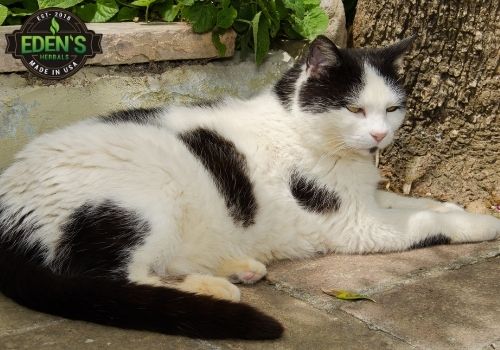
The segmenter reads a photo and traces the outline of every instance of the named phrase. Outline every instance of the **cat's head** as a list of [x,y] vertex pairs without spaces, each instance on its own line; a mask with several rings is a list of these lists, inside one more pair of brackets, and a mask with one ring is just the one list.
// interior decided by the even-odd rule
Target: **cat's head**
[[367,155],[392,143],[395,131],[401,126],[405,113],[405,91],[396,73],[402,57],[414,39],[408,38],[388,47],[377,49],[339,49],[328,38],[321,36],[312,42],[305,57],[294,66],[275,86],[275,91],[283,105],[293,114],[302,118],[311,127],[306,130],[313,135],[306,135],[310,140],[326,152],[334,152],[342,150],[348,150]]

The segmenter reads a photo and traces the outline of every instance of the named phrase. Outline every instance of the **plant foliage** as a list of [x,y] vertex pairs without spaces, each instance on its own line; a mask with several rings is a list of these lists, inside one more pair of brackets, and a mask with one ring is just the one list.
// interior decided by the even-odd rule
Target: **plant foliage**
[[326,30],[328,23],[328,16],[320,7],[320,0],[0,0],[0,25],[21,24],[23,20],[37,10],[49,7],[58,7],[67,9],[75,14],[85,22],[158,21],[170,22],[175,21],[186,21],[192,24],[193,31],[197,33],[212,32],[212,40],[220,53],[224,54],[226,48],[219,38],[226,30],[233,28],[237,34],[237,46],[243,53],[254,52],[255,59],[258,65],[262,62],[269,49],[271,41],[278,38],[297,39],[312,39]]

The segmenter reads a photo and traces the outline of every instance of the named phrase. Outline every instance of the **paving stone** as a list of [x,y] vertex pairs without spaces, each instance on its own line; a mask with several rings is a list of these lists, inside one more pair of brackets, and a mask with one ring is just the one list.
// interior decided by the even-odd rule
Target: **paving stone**
[[[153,61],[210,58],[220,57],[218,52],[212,43],[211,33],[197,34],[193,32],[190,25],[178,22],[153,25],[147,25],[140,23],[128,22],[124,23],[95,23],[87,24],[87,28],[97,33],[103,34],[102,45],[103,52],[88,60],[86,64],[111,65],[141,63]],[[14,59],[11,55],[4,55],[0,63],[0,72],[26,71],[26,69],[18,59]],[[222,35],[221,40],[226,46],[225,58],[234,55],[235,40],[236,34],[231,30]],[[4,37],[6,33],[11,33],[20,26],[2,26],[0,30],[0,37]],[[5,52],[6,40],[0,40],[0,52]]]
[[285,261],[274,264],[269,269],[268,279],[279,287],[291,290],[296,296],[313,303],[318,307],[329,309],[338,306],[339,302],[322,293],[321,288],[329,288],[362,291],[370,293],[407,280],[408,275],[421,273],[433,267],[448,265],[461,260],[473,259],[478,256],[494,255],[500,252],[500,241],[471,244],[441,246],[398,253],[363,255],[346,255],[334,254],[304,261]]
[[[1,296],[0,301],[0,350],[42,350],[46,349],[55,350],[83,350],[118,349],[122,350],[153,349],[191,349],[195,350],[210,349],[210,344],[202,341],[180,337],[163,335],[154,333],[120,329],[82,322],[61,319],[31,311],[17,305]],[[14,324],[8,324],[11,320]]]
[[397,288],[375,296],[377,303],[358,303],[345,305],[341,309],[352,314],[368,323],[402,338],[411,344],[426,349],[480,349],[497,342],[500,334],[500,256],[473,265],[465,266],[457,270],[445,272],[439,276],[429,278],[425,278],[400,288]]
[[376,331],[372,331],[363,323],[340,310],[331,315],[314,308],[301,301],[283,294],[264,284],[264,282],[252,287],[242,287],[242,300],[273,316],[282,322],[286,329],[284,337],[277,341],[258,341],[246,342],[230,340],[210,342],[221,349],[239,350],[244,349],[271,349],[275,350],[288,349],[312,349],[316,350],[347,349],[407,349],[408,345]]
[[18,305],[1,294],[0,295],[0,340],[3,336],[21,333],[30,330],[60,322],[63,320],[57,317],[32,311],[28,309]]

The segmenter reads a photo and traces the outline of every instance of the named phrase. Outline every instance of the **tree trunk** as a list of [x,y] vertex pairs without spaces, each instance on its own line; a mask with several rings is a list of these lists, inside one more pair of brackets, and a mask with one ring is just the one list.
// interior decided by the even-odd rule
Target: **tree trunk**
[[416,33],[417,38],[404,63],[404,81],[409,95],[406,121],[399,132],[394,144],[382,153],[380,163],[381,172],[389,179],[389,188],[394,191],[458,202],[477,212],[498,212],[492,207],[500,204],[500,121],[498,109],[500,100],[499,57],[500,29],[500,4],[498,0],[359,0],[353,30],[353,46],[382,46]]

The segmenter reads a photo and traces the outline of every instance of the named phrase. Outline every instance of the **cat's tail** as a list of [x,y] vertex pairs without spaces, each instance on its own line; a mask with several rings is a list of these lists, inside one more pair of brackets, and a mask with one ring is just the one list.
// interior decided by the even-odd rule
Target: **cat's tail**
[[10,298],[23,305],[35,310],[71,319],[82,320],[124,328],[145,330],[193,337],[219,339],[228,338],[251,339],[277,339],[283,334],[283,327],[279,322],[248,305],[215,299],[210,297],[192,294],[169,288],[132,284],[124,281],[83,277],[58,275],[40,263],[36,257],[40,251],[35,248],[26,250],[14,249],[6,242],[0,241],[0,291]]

